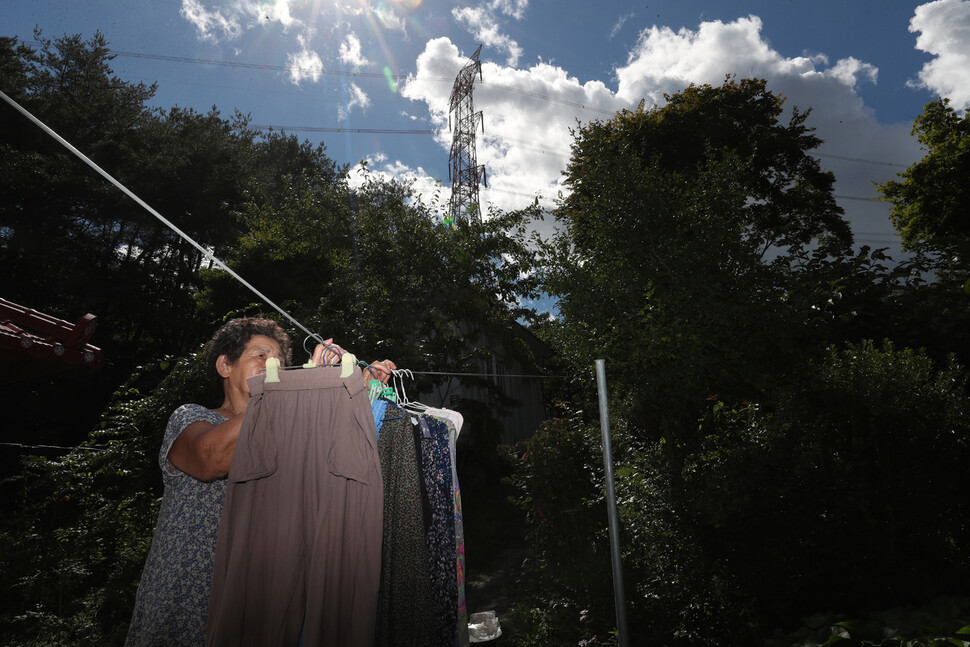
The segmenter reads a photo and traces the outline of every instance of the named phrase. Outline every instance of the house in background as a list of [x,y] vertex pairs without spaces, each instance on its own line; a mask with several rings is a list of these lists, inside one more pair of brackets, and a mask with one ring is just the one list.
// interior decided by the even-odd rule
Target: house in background
[[467,371],[468,375],[446,375],[432,387],[422,386],[418,399],[425,404],[456,410],[467,419],[462,432],[486,437],[497,444],[512,444],[531,438],[545,417],[543,381],[537,370],[553,354],[549,347],[523,326],[515,323],[513,339],[505,339],[481,330],[471,330],[469,326],[462,326],[468,339],[476,339],[480,348],[488,349],[487,356],[474,359],[474,366]]

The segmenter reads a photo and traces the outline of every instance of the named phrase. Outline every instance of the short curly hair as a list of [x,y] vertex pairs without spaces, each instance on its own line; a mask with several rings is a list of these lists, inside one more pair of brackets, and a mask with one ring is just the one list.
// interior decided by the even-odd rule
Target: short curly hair
[[218,329],[204,348],[204,358],[207,376],[213,388],[221,395],[223,391],[223,379],[215,366],[220,355],[225,355],[232,364],[239,359],[249,342],[254,336],[261,335],[274,339],[280,347],[284,365],[289,364],[291,357],[291,344],[289,336],[277,322],[266,318],[249,317],[230,320]]

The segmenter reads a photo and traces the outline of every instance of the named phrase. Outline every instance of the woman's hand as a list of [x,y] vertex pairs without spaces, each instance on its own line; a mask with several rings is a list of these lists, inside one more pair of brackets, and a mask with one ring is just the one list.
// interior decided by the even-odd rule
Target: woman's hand
[[368,379],[377,379],[383,384],[387,384],[391,376],[391,372],[397,368],[395,363],[386,359],[381,361],[371,363],[368,367],[373,376],[368,376]]
[[316,346],[311,359],[312,362],[319,365],[326,364],[335,364],[340,363],[340,358],[345,351],[340,346],[333,343],[333,339],[331,338]]
[[[317,345],[312,356],[312,361],[317,364],[328,364],[339,363],[341,355],[348,351],[333,343],[333,338],[327,340],[322,344]],[[383,384],[387,384],[391,376],[391,372],[397,368],[393,361],[385,359],[381,361],[375,362],[369,365],[368,370],[369,374],[365,379],[377,379]]]

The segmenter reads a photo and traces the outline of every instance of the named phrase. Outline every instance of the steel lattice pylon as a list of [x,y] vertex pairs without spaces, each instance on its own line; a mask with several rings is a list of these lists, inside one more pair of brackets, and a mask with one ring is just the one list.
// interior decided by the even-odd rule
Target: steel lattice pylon
[[450,215],[453,223],[461,218],[480,220],[479,183],[487,185],[484,166],[477,165],[475,129],[479,122],[484,127],[482,112],[474,113],[473,100],[473,86],[476,71],[481,79],[481,64],[478,58],[482,47],[480,44],[474,54],[457,75],[450,97],[450,114],[454,115],[453,139],[449,159],[449,178],[452,184]]

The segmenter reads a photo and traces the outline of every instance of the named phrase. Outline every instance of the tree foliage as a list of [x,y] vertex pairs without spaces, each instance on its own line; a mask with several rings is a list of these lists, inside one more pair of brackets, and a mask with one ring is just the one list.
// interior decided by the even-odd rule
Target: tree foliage
[[893,204],[890,217],[905,245],[911,249],[926,243],[931,249],[958,251],[965,255],[970,246],[970,113],[959,116],[945,97],[926,104],[922,113],[916,118],[912,131],[926,151],[926,155],[899,175],[903,179],[889,181],[877,186],[885,199]]
[[[933,275],[934,258],[921,252],[899,263],[877,248],[848,249],[847,225],[832,207],[832,175],[819,172],[809,153],[818,143],[797,110],[788,126],[765,127],[780,114],[781,102],[759,82],[728,82],[721,88],[691,88],[669,98],[669,107],[620,113],[615,119],[580,127],[566,179],[574,190],[556,212],[562,232],[546,246],[547,288],[559,298],[561,318],[539,329],[576,379],[568,396],[589,407],[592,357],[607,358],[623,555],[631,636],[646,643],[673,645],[749,645],[798,625],[799,619],[819,611],[855,618],[891,606],[918,606],[937,596],[959,594],[970,550],[962,538],[970,515],[956,484],[970,437],[965,371],[949,354],[966,359],[966,296],[953,275]],[[588,583],[607,579],[605,521],[593,526],[602,501],[576,472],[595,469],[599,450],[594,444],[572,445],[568,460],[560,455],[564,441],[584,427],[577,421],[552,444],[539,437],[511,461],[539,551],[518,622],[550,644],[568,644],[608,633],[611,596]],[[567,470],[571,487],[547,496],[552,464]],[[599,573],[554,568],[579,550],[578,561]],[[567,529],[560,522],[576,514],[588,515],[589,528]],[[772,170],[769,151],[777,153],[781,168],[805,173]],[[578,625],[574,616],[581,611],[595,624]],[[800,191],[815,192],[794,209]]]
[[[414,370],[464,370],[472,359],[491,352],[482,335],[501,338],[514,345],[516,320],[531,318],[532,312],[520,305],[521,299],[535,296],[537,280],[531,270],[535,254],[526,243],[527,224],[537,215],[534,208],[513,212],[497,212],[477,223],[461,220],[453,227],[445,226],[431,204],[426,204],[406,185],[373,178],[365,172],[361,185],[352,189],[346,181],[298,187],[275,208],[248,202],[237,215],[247,232],[231,257],[231,264],[242,276],[251,276],[257,286],[269,287],[291,314],[311,329],[332,337],[368,361],[387,358]],[[215,313],[242,306],[252,297],[223,272],[206,271],[206,289],[198,295],[204,311]],[[521,347],[522,358],[528,359],[528,349]]]
[[[201,348],[180,361],[155,363],[139,368],[127,383],[118,388],[88,439],[67,455],[51,458],[36,456],[25,458],[23,473],[7,489],[16,504],[4,518],[0,540],[0,571],[6,584],[0,603],[0,642],[28,646],[122,644],[130,620],[135,593],[153,533],[161,490],[158,452],[169,413],[188,400],[215,406],[201,362]],[[146,380],[159,385],[148,395],[133,385]]]
[[614,119],[584,125],[578,130],[565,180],[573,190],[556,212],[561,232],[547,247],[546,288],[559,299],[561,321],[547,331],[571,371],[587,377],[593,352],[611,361],[613,385],[635,416],[658,422],[657,436],[696,417],[698,403],[713,394],[749,397],[770,387],[792,351],[792,342],[806,326],[806,313],[786,301],[794,269],[790,259],[814,239],[823,255],[843,251],[851,236],[831,193],[833,179],[808,152],[820,143],[805,123],[808,113],[794,112],[787,125],[780,123],[783,102],[759,80],[727,81],[719,88],[692,86],[670,98],[664,107],[620,112]]
[[[660,443],[644,441],[636,422],[620,416],[612,430],[629,637],[633,643],[696,646],[751,645],[796,629],[805,617],[818,612],[843,618],[869,617],[883,609],[919,606],[937,597],[962,594],[968,566],[966,535],[970,509],[961,496],[962,465],[970,458],[970,413],[966,397],[966,372],[954,363],[940,365],[921,352],[868,342],[832,349],[808,364],[777,398],[763,402],[708,401],[706,414],[697,424],[701,443],[674,468]],[[515,614],[518,644],[574,644],[597,636],[597,644],[607,642],[614,623],[602,462],[597,430],[577,418],[547,422],[531,441],[507,452],[518,501],[527,514],[531,554]],[[842,627],[854,637],[867,635],[858,624]]]
[[[74,442],[81,438],[71,428],[78,411],[90,411],[82,425],[89,428],[117,385],[125,380],[134,367],[159,356],[183,354],[211,329],[211,321],[194,316],[193,292],[201,287],[197,271],[205,261],[201,252],[139,206],[7,104],[0,105],[0,274],[6,277],[3,298],[72,321],[89,312],[98,316],[98,330],[93,342],[104,350],[107,362],[100,374],[57,378],[52,386],[61,385],[65,405],[60,415],[41,404],[41,393],[52,387],[44,383],[15,386],[4,395],[28,410],[44,410],[44,421],[23,415],[11,427],[20,439]],[[36,34],[41,43],[37,51],[10,38],[0,39],[0,66],[5,70],[3,91],[200,244],[220,255],[232,247],[243,231],[232,212],[245,201],[273,204],[293,184],[334,181],[342,172],[320,146],[314,148],[284,133],[261,134],[248,127],[248,118],[238,113],[225,120],[215,108],[205,115],[176,107],[166,111],[149,107],[155,86],[128,83],[113,74],[109,47],[100,33],[86,41],[75,35],[47,40]]]
[[701,424],[705,448],[684,465],[682,502],[706,551],[715,555],[736,586],[751,598],[762,622],[771,627],[790,627],[805,610],[833,609],[852,614],[960,593],[969,547],[965,539],[970,510],[962,499],[951,495],[960,488],[960,466],[970,454],[970,410],[967,406],[965,371],[953,362],[940,366],[921,352],[865,342],[842,350],[830,349],[826,357],[811,364],[781,398],[763,405],[730,406],[717,401]]

